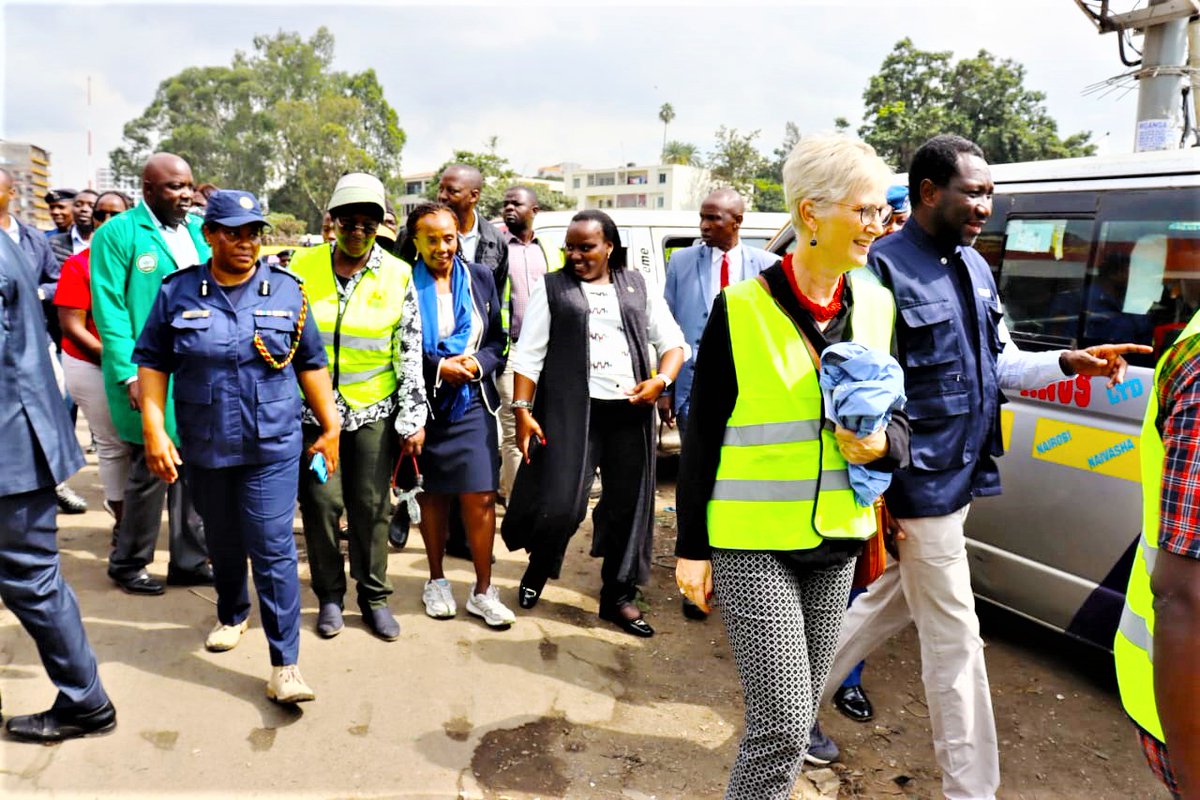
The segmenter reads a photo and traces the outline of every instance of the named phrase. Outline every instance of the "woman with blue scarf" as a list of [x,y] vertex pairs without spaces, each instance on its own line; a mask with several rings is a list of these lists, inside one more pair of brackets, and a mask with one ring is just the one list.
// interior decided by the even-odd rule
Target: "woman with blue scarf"
[[494,628],[507,628],[516,620],[512,612],[500,602],[497,588],[491,584],[491,559],[495,530],[495,504],[499,464],[496,415],[500,401],[493,377],[504,369],[507,335],[501,320],[500,302],[491,272],[482,265],[464,262],[457,254],[458,234],[456,217],[447,205],[427,202],[413,209],[406,221],[408,247],[415,248],[414,282],[422,324],[424,374],[430,411],[424,446],[418,460],[425,490],[420,496],[421,528],[431,571],[422,596],[428,616],[443,619],[455,616],[457,607],[442,566],[448,529],[448,513],[452,498],[458,496],[477,578],[468,595],[466,610]]

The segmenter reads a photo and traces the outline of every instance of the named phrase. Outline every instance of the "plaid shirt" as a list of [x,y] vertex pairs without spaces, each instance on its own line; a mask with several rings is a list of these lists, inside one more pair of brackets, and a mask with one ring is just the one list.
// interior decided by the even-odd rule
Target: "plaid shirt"
[[1159,400],[1157,427],[1162,437],[1165,453],[1160,511],[1159,547],[1177,555],[1200,559],[1200,336],[1194,336],[1170,352],[1161,370],[1156,388]]
[[[1159,402],[1157,427],[1162,438],[1165,452],[1160,510],[1159,547],[1178,555],[1200,559],[1200,336],[1193,336],[1170,352],[1162,366],[1156,386]],[[1139,728],[1139,734],[1144,753],[1152,770],[1177,798],[1178,789],[1166,745]]]

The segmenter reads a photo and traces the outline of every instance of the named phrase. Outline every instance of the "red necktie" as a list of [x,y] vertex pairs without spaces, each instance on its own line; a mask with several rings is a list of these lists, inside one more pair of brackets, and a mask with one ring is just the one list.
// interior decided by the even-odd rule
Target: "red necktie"
[[720,272],[720,288],[723,289],[729,285],[729,262],[728,253],[723,253]]

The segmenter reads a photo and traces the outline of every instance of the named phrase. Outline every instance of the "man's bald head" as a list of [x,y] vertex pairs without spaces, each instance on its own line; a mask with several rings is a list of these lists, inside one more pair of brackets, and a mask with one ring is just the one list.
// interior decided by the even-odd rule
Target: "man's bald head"
[[451,164],[444,170],[440,178],[437,199],[451,208],[458,219],[460,230],[471,227],[473,210],[478,201],[483,183],[482,175],[478,169],[467,164]]
[[701,204],[700,213],[700,224],[701,238],[707,245],[728,252],[739,243],[738,232],[744,215],[744,201],[736,191],[730,188],[721,188],[710,193]]
[[744,214],[745,204],[741,195],[734,189],[728,187],[724,187],[712,191],[705,199],[704,203],[711,203],[727,210],[731,213],[740,216]]
[[156,153],[147,160],[143,170],[143,197],[148,207],[165,226],[174,227],[183,222],[192,203],[193,179],[191,168],[184,159],[172,153]]

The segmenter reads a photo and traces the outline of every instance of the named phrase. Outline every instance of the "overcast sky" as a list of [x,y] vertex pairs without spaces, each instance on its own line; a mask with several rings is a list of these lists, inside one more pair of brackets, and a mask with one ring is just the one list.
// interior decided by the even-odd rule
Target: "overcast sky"
[[[921,50],[953,50],[956,57],[973,56],[981,47],[1027,67],[1026,87],[1042,91],[1063,135],[1090,129],[1105,151],[1130,151],[1135,120],[1136,92],[1084,97],[1086,87],[1123,72],[1113,35],[1100,36],[1072,0],[898,0],[892,2],[684,3],[662,5],[559,2],[545,6],[517,0],[487,5],[384,3],[184,3],[4,2],[3,10],[4,69],[1,132],[6,139],[34,142],[52,151],[53,185],[82,187],[88,182],[87,129],[93,132],[92,168],[107,164],[107,152],[120,143],[123,125],[146,109],[160,81],[191,65],[228,65],[236,49],[250,50],[253,35],[284,29],[307,37],[324,24],[336,38],[335,67],[348,72],[374,68],[408,138],[402,155],[404,173],[435,169],[457,148],[481,149],[488,136],[499,136],[499,151],[521,173],[566,160],[597,166],[656,160],[664,132],[656,114],[664,101],[677,110],[668,136],[709,148],[718,125],[760,131],[759,148],[767,154],[780,143],[788,119],[805,131],[830,130],[837,115],[861,123],[863,88],[897,40],[908,35]],[[92,78],[92,106],[86,106],[87,76]]]

